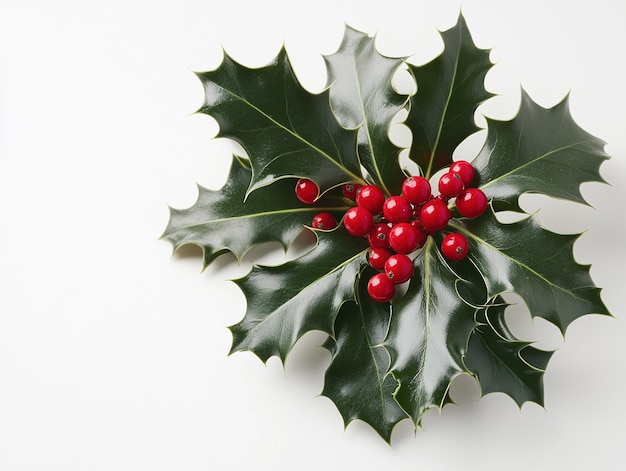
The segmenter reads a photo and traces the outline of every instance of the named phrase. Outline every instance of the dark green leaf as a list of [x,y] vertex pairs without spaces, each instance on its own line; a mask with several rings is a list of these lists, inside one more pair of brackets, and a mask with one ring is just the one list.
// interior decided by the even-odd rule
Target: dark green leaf
[[497,298],[493,305],[478,312],[478,319],[479,324],[471,336],[465,358],[465,364],[477,377],[483,394],[502,392],[510,396],[520,407],[525,401],[531,401],[543,405],[544,392],[543,383],[543,374],[553,352],[544,351],[531,346],[531,342],[526,342],[515,339],[505,323],[504,315],[506,306],[500,298]]
[[344,37],[337,53],[324,57],[328,67],[331,105],[341,124],[349,129],[359,127],[358,139],[360,162],[367,170],[374,183],[379,186],[388,194],[399,194],[405,177],[399,165],[399,148],[389,140],[389,129],[392,119],[406,104],[408,97],[398,94],[392,87],[392,77],[402,63],[402,59],[385,57],[376,50],[374,38],[346,26]]
[[330,339],[325,346],[332,352],[332,361],[326,372],[324,389],[322,393],[333,401],[342,415],[346,427],[352,420],[359,419],[369,424],[389,443],[394,425],[408,416],[394,400],[393,394],[398,385],[391,375],[387,374],[389,363],[389,355],[381,345],[385,338],[389,324],[390,310],[390,303],[375,303],[366,292],[366,284],[373,271],[368,268],[360,278],[356,304],[352,302],[344,303],[335,322],[335,340]]
[[442,54],[432,61],[422,66],[409,65],[409,69],[415,77],[417,84],[417,92],[410,100],[410,111],[406,123],[413,133],[413,140],[410,156],[421,168],[425,176],[429,178],[440,169],[451,164],[453,151],[462,141],[478,129],[475,123],[474,116],[477,106],[493,95],[484,88],[485,75],[492,65],[489,56],[489,50],[480,49],[475,46],[463,17],[459,16],[457,24],[452,28],[443,32],[444,50]]
[[263,361],[275,355],[284,361],[292,347],[303,334],[312,330],[320,330],[334,337],[334,322],[340,308],[344,302],[355,299],[355,285],[358,274],[365,263],[366,239],[349,236],[342,225],[331,232],[317,231],[318,243],[312,250],[299,258],[279,266],[255,266],[247,276],[236,281],[247,299],[247,310],[243,320],[230,328],[233,335],[233,345],[231,351],[251,350]]
[[582,130],[573,120],[569,110],[567,98],[553,108],[545,109],[536,103],[522,90],[521,107],[516,117],[510,121],[488,120],[488,131],[486,143],[474,163],[478,174],[475,185],[480,186],[487,196],[493,200],[496,208],[519,210],[518,199],[523,192],[535,192],[580,203],[586,203],[580,192],[580,185],[584,182],[604,182],[598,171],[602,162],[608,158],[604,150],[605,142]]
[[391,371],[400,384],[394,397],[418,426],[424,413],[432,407],[442,408],[450,385],[456,376],[466,371],[462,360],[471,333],[475,325],[474,318],[475,308],[461,299],[457,292],[457,284],[461,281],[443,259],[430,238],[420,255],[415,260],[416,271],[404,296],[394,303],[389,333],[384,344],[391,356]]
[[302,230],[304,225],[310,225],[314,215],[321,211],[336,211],[339,219],[346,208],[341,200],[328,197],[322,199],[315,206],[303,205],[294,195],[294,180],[282,180],[269,187],[262,188],[250,195],[244,205],[244,196],[252,174],[248,162],[238,158],[233,158],[227,182],[218,192],[200,187],[198,199],[192,207],[185,209],[170,208],[170,220],[162,237],[170,241],[175,248],[188,244],[195,244],[203,249],[205,265],[207,265],[223,252],[229,251],[239,258],[254,245],[265,242],[278,241],[286,248]]
[[357,131],[346,129],[340,126],[331,110],[327,90],[317,95],[309,93],[299,84],[283,48],[272,63],[265,67],[256,69],[247,68],[237,63],[225,53],[221,66],[213,71],[197,74],[205,88],[205,102],[199,111],[214,116],[220,127],[219,136],[231,138],[241,144],[248,153],[252,166],[253,174],[247,193],[285,177],[306,177],[316,182],[322,191],[345,182],[362,182],[357,152]]
[[509,224],[499,223],[492,211],[489,210],[478,219],[463,220],[463,224],[453,223],[452,227],[466,235],[469,242],[469,254],[484,275],[491,296],[506,292],[514,292],[520,295],[528,306],[532,315],[542,317],[551,322],[564,332],[569,324],[578,317],[590,313],[609,314],[600,297],[600,289],[595,286],[589,274],[589,265],[578,265],[573,256],[573,245],[579,235],[562,235],[553,233],[542,228],[534,215],[515,223]]

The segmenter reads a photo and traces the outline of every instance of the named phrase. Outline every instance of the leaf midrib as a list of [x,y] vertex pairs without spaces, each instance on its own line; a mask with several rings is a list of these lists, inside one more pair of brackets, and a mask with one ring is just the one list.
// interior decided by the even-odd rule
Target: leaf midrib
[[346,207],[303,207],[301,208],[297,208],[273,211],[266,211],[257,213],[238,216],[218,218],[209,220],[209,221],[179,226],[179,230],[195,228],[219,223],[245,219],[249,219],[267,216],[303,212],[339,211],[344,211],[350,208]]
[[358,306],[365,339],[370,357],[375,370],[378,386],[381,405],[381,409],[384,415],[386,409],[384,387],[384,375],[382,375],[377,361],[373,351],[376,347],[371,340],[364,317],[363,308],[362,304],[359,303],[359,306]]
[[378,164],[372,138],[365,108],[365,104],[363,99],[361,83],[355,56],[353,56],[352,59],[353,67],[355,78],[355,82],[357,89],[357,96],[361,110],[363,127],[368,141],[372,159],[371,159],[375,169],[378,183],[381,185],[384,192],[389,195],[391,194],[385,183],[380,170]]
[[[587,143],[589,141],[578,141],[567,145],[553,149],[536,157],[532,160],[528,161],[521,165],[516,167],[505,173],[491,180],[480,186],[481,189],[486,188],[493,184],[497,182],[513,175],[525,168],[534,164],[556,153],[562,152],[566,150],[571,149],[583,144]],[[520,131],[520,135],[522,134]]]
[[549,286],[563,292],[574,299],[581,301],[587,300],[574,295],[575,294],[566,288],[554,283],[544,276],[524,263],[512,257],[465,228],[463,226],[450,222],[449,226],[465,234],[477,242],[487,247],[496,252],[519,267],[535,276],[545,283]]
[[[352,177],[358,182],[362,182],[363,180],[361,176],[355,174],[340,163],[341,159],[339,158],[335,159],[323,150],[301,136],[294,130],[292,130],[281,123],[255,105],[233,91],[226,88],[222,85],[218,85],[226,92],[248,106],[274,124],[279,128],[283,130],[304,144],[312,149],[320,155],[330,161],[344,172]],[[286,113],[290,122],[292,122],[287,109]]]
[[343,269],[356,260],[368,250],[364,249],[340,264],[336,266],[331,270],[317,277],[299,290],[298,294],[288,299],[288,301],[279,305],[275,308],[266,316],[262,318],[252,320],[250,324],[254,324],[254,327],[248,331],[247,336],[250,336],[252,332],[256,330],[259,326],[263,324],[275,315],[279,315],[283,307],[291,303],[296,301],[299,295],[304,292],[324,278],[330,276],[334,273]]
[[431,153],[427,169],[425,173],[425,178],[429,179],[431,176],[432,169],[444,124],[455,85],[459,62],[460,53],[462,48],[461,45],[463,40],[461,35],[459,35],[459,42],[455,57],[453,73],[449,89],[444,108],[442,113],[440,122],[438,127],[437,134]]
[[427,352],[428,352],[430,317],[431,284],[429,281],[431,276],[429,259],[431,255],[432,245],[432,239],[430,236],[422,252],[424,268],[423,271],[424,287],[424,302],[425,306],[424,313],[424,332],[423,349],[424,353],[419,360],[419,366],[411,381],[420,384],[419,376],[423,374],[425,368]]

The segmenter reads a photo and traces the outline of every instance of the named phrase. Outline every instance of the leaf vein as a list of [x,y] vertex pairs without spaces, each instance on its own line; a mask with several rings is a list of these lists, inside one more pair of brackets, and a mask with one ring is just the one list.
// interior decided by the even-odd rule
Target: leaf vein
[[[281,123],[276,119],[262,110],[252,103],[233,91],[223,87],[221,88],[231,95],[274,124],[279,128],[282,129],[292,136],[312,149],[317,153],[331,162],[346,173],[354,177],[358,181],[362,180],[359,176],[355,174],[343,165],[343,160],[340,155],[335,159],[322,149],[307,140],[294,129],[293,130]],[[287,111],[288,119],[292,127],[293,125]]]
[[450,226],[464,233],[476,241],[493,250],[517,266],[525,270],[538,278],[552,288],[562,292],[575,299],[581,301],[585,301],[585,298],[577,297],[572,291],[553,282],[540,273],[524,263],[512,257],[498,248],[479,237],[462,226],[453,223],[449,223]]

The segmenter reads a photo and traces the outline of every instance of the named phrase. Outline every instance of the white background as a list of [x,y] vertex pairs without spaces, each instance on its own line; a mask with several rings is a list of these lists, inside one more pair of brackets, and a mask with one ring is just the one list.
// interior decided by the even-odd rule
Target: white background
[[[487,77],[487,88],[500,95],[481,107],[480,113],[503,120],[516,114],[521,84],[542,106],[553,106],[571,90],[571,113],[583,128],[607,141],[612,159],[601,168],[610,185],[584,184],[583,192],[595,209],[525,197],[526,209],[536,211],[546,226],[566,232],[587,231],[576,244],[575,254],[580,263],[594,263],[591,273],[614,317],[586,316],[572,324],[564,342],[554,328],[541,320],[531,321],[521,309],[509,315],[519,336],[539,340],[539,347],[558,348],[545,376],[546,408],[528,403],[520,410],[510,398],[497,393],[482,398],[468,377],[453,385],[453,397],[462,405],[427,414],[417,433],[407,420],[395,428],[391,447],[360,421],[346,428],[332,402],[319,395],[329,355],[315,345],[321,338],[308,334],[283,368],[274,358],[265,366],[249,352],[227,356],[231,339],[227,326],[241,320],[246,300],[229,279],[246,273],[249,261],[238,267],[227,257],[202,273],[197,249],[172,257],[170,245],[158,239],[168,220],[168,205],[185,208],[196,200],[196,182],[215,189],[223,185],[233,145],[213,138],[218,128],[210,117],[192,114],[202,102],[202,88],[192,71],[211,70],[221,62],[221,46],[248,67],[267,64],[284,42],[303,84],[318,92],[327,81],[321,55],[336,51],[345,23],[378,36],[379,50],[387,55],[409,55],[419,64],[436,56],[443,46],[437,32],[455,24],[460,7],[459,1],[180,1],[54,1],[4,0],[0,2],[0,470],[306,470],[337,469],[520,470],[524,469],[624,470],[626,405],[625,328],[622,305],[625,225],[623,208],[626,162],[626,35],[626,3],[619,1],[465,1],[461,7],[478,47],[491,48],[496,65]],[[251,254],[264,261],[262,249]]]

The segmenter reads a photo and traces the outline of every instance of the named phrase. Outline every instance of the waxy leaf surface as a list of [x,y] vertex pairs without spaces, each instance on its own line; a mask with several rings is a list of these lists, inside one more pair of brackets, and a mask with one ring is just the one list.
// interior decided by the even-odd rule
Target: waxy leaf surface
[[423,66],[416,66],[409,64],[409,69],[414,76],[417,83],[417,91],[410,101],[410,110],[406,123],[413,133],[413,142],[411,147],[410,156],[421,168],[427,179],[440,169],[452,164],[452,153],[459,144],[478,129],[475,123],[474,116],[477,106],[493,95],[484,88],[484,79],[492,64],[489,58],[489,51],[477,48],[474,43],[462,15],[456,25],[452,28],[443,32],[444,50],[441,55]]
[[277,241],[287,248],[306,225],[310,225],[314,215],[321,211],[335,211],[339,219],[345,208],[343,202],[337,198],[325,197],[316,206],[304,205],[295,197],[293,179],[278,181],[271,187],[264,187],[251,194],[244,203],[245,192],[250,181],[252,172],[247,161],[234,156],[227,181],[218,192],[198,186],[199,195],[196,203],[192,207],[185,209],[170,208],[170,220],[162,237],[170,241],[175,249],[186,244],[195,244],[203,249],[205,266],[219,255],[227,251],[240,258],[253,246],[261,243]]
[[365,253],[367,246],[365,239],[349,236],[342,226],[330,232],[318,231],[318,243],[313,249],[297,259],[285,263],[279,266],[254,266],[248,275],[236,281],[247,299],[247,310],[243,320],[230,328],[233,335],[233,346],[231,351],[251,350],[263,361],[274,355],[284,361],[296,341],[307,331],[318,330],[334,336],[334,322],[340,308],[344,302],[355,299],[355,285],[358,274],[365,263]]
[[506,292],[515,292],[523,298],[532,315],[544,318],[554,324],[563,332],[572,321],[581,316],[590,313],[609,314],[600,297],[600,289],[595,286],[590,276],[588,265],[578,265],[573,256],[573,245],[579,235],[563,235],[550,232],[540,226],[535,215],[514,223],[504,224],[498,222],[493,212],[489,210],[479,218],[452,224],[453,228],[465,234],[469,243],[469,257],[474,261],[485,278],[490,296],[494,296]]
[[474,327],[474,307],[467,303],[458,295],[456,285],[462,281],[449,267],[433,244],[433,240],[429,239],[420,256],[415,259],[415,272],[406,294],[394,303],[388,337],[384,344],[391,356],[390,370],[400,385],[395,395],[396,400],[411,417],[415,424],[419,424],[424,413],[432,407],[442,408],[451,382],[458,375],[466,372],[463,360],[469,337]]
[[524,402],[530,401],[543,405],[544,396],[543,375],[553,352],[544,351],[531,346],[531,342],[520,341],[514,337],[506,325],[504,316],[506,304],[498,297],[493,305],[480,311],[477,319],[479,324],[472,334],[464,360],[467,367],[477,378],[483,395],[495,392],[506,393],[521,407]]
[[393,118],[405,107],[408,97],[399,94],[392,88],[392,77],[402,63],[402,59],[385,57],[376,51],[375,38],[346,26],[344,37],[337,53],[324,57],[328,68],[331,105],[340,123],[347,128],[359,128],[358,135],[359,156],[361,164],[365,167],[374,183],[379,186],[388,194],[400,194],[401,186],[405,176],[400,167],[399,160],[400,149],[389,140],[389,129]]
[[398,385],[391,375],[387,374],[389,363],[389,355],[382,345],[388,329],[391,306],[387,303],[375,303],[366,292],[367,280],[375,273],[369,268],[361,276],[357,293],[357,302],[348,302],[343,305],[335,323],[335,339],[329,339],[325,346],[332,352],[332,360],[326,372],[324,388],[322,394],[328,397],[335,403],[343,418],[346,426],[353,420],[359,419],[369,424],[389,443],[394,425],[408,416],[393,398],[393,394]]
[[215,118],[219,125],[219,136],[231,138],[241,144],[248,154],[252,165],[252,178],[247,193],[285,177],[306,177],[316,182],[322,191],[349,181],[362,182],[357,152],[357,131],[344,129],[337,121],[330,107],[328,90],[316,95],[310,93],[300,85],[283,48],[273,62],[265,67],[254,69],[244,67],[225,54],[222,63],[216,70],[197,74],[205,87],[205,101],[199,111]]
[[581,184],[585,182],[605,182],[599,172],[600,166],[608,157],[604,150],[605,143],[580,128],[572,119],[567,99],[547,110],[536,103],[522,90],[521,108],[515,118],[510,121],[488,120],[488,132],[485,145],[473,163],[477,172],[475,185],[480,187],[497,208],[519,210],[518,199],[521,194],[527,192],[539,193],[580,203],[586,203],[580,191]]

